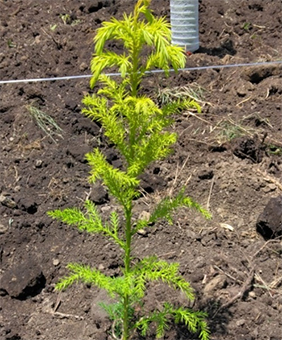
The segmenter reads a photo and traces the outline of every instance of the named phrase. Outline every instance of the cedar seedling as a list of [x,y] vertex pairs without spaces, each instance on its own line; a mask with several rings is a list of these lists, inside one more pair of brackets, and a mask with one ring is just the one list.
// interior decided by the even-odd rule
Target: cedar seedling
[[[151,324],[155,325],[156,337],[162,337],[172,321],[185,324],[191,332],[198,333],[201,340],[208,340],[209,334],[204,313],[181,307],[176,307],[166,301],[161,308],[147,313],[143,312],[141,301],[145,294],[148,282],[161,281],[177,291],[183,292],[189,302],[195,298],[190,284],[179,273],[179,263],[169,263],[154,256],[148,256],[136,262],[132,253],[132,239],[141,229],[148,228],[163,218],[172,223],[172,214],[179,207],[193,207],[209,219],[210,215],[199,205],[184,194],[184,188],[174,197],[167,197],[155,206],[149,218],[133,221],[133,207],[139,195],[139,177],[152,162],[165,158],[171,152],[171,148],[177,139],[176,133],[168,131],[173,121],[173,115],[184,109],[193,107],[199,109],[199,105],[190,99],[179,100],[167,103],[160,107],[150,98],[140,94],[141,83],[147,72],[155,68],[163,69],[167,74],[171,66],[176,70],[185,66],[185,55],[181,47],[171,46],[170,41],[171,34],[169,25],[164,18],[156,18],[149,8],[150,0],[138,0],[132,14],[123,16],[122,20],[112,19],[108,22],[104,22],[95,37],[95,51],[91,64],[92,77],[90,83],[93,89],[98,82],[101,86],[97,93],[86,95],[83,100],[85,107],[82,112],[88,117],[98,122],[102,127],[105,135],[120,154],[123,164],[121,169],[116,168],[108,162],[102,152],[98,148],[85,155],[91,168],[89,182],[93,183],[97,180],[101,180],[113,198],[121,205],[123,213],[122,219],[116,211],[111,212],[107,223],[91,200],[85,202],[83,211],[73,207],[47,213],[52,217],[91,233],[100,233],[112,240],[123,252],[123,264],[120,269],[120,276],[116,277],[107,276],[100,271],[78,263],[69,263],[70,274],[59,281],[55,288],[64,289],[78,281],[94,285],[107,291],[117,302],[111,305],[102,304],[113,321],[114,337],[124,340],[129,340],[137,330],[142,336],[146,336]],[[105,69],[116,67],[121,74],[121,81],[116,81],[102,73]],[[108,50],[107,43],[114,40],[123,45],[123,53],[118,54]]]

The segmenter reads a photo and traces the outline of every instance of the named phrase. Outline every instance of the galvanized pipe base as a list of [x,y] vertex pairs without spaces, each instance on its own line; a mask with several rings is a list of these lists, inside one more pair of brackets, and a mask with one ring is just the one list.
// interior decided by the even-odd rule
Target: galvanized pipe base
[[199,49],[199,21],[198,0],[170,0],[170,7],[172,38],[172,44],[184,47],[186,51],[193,52]]

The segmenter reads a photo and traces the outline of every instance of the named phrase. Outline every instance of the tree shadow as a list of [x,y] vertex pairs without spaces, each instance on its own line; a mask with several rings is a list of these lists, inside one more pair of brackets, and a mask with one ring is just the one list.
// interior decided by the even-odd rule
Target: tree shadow
[[222,58],[227,55],[231,55],[232,56],[236,55],[237,51],[234,47],[233,44],[232,40],[229,39],[225,41],[218,47],[208,48],[204,46],[200,46],[200,48],[194,53],[203,53],[212,56],[217,56],[221,58]]
[[[215,300],[211,299],[200,305],[198,309],[207,313],[207,318],[206,318],[208,326],[210,331],[210,335],[214,338],[218,338],[227,334],[227,326],[232,317],[232,314],[229,308],[221,308],[223,304]],[[185,325],[181,324],[177,324],[173,326],[176,332],[176,340],[180,339],[191,340],[200,340],[199,334],[193,334],[189,331]]]
[[[213,338],[224,338],[227,334],[227,326],[233,315],[229,308],[230,307],[226,307],[222,308],[222,303],[214,299],[210,299],[198,304],[195,310],[205,311],[207,314],[206,320],[210,331],[210,336]],[[165,334],[164,339],[184,340],[200,340],[199,334],[189,332],[185,324],[176,324],[172,323],[170,329]],[[151,340],[156,339],[155,334],[148,334],[145,338],[138,333],[136,339],[141,340]]]

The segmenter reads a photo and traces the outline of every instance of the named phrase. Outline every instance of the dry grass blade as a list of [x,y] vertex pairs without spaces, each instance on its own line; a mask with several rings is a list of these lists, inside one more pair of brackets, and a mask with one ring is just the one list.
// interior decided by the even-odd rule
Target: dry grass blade
[[205,101],[204,98],[204,93],[205,91],[200,85],[196,84],[192,84],[189,86],[183,86],[171,88],[159,89],[158,91],[157,98],[163,106],[164,105],[168,103],[172,100],[178,99],[189,98],[199,103],[213,105],[210,103]]
[[277,278],[272,281],[269,286],[271,290],[272,289],[276,289],[281,286],[282,282],[282,276],[281,276]]
[[272,129],[273,127],[270,123],[268,118],[262,117],[259,113],[255,112],[243,117],[243,121],[254,120],[257,125],[265,124],[266,125],[270,128]]
[[[176,184],[180,175],[183,171],[189,159],[189,154],[188,156],[185,160],[180,170],[179,167],[179,163],[177,163],[177,165],[174,179],[172,185],[172,186],[169,191],[168,194],[169,197],[172,197],[172,195],[176,188]],[[191,174],[187,179],[184,185],[186,187],[191,178]]]
[[238,123],[234,122],[232,119],[228,118],[229,119],[224,119],[219,122],[216,126],[214,130],[218,130],[217,137],[219,143],[222,144],[226,142],[230,142],[232,139],[240,137],[244,135],[246,135],[253,136],[256,132],[257,134],[258,130],[251,128],[242,126],[240,122]]
[[273,297],[273,292],[274,294],[273,290],[274,290],[271,286],[271,284],[266,283],[259,274],[256,273],[255,276],[255,280],[260,283],[256,284],[254,284],[254,287],[261,288],[266,290],[270,296],[271,297]]
[[52,139],[56,144],[57,142],[53,137],[54,135],[63,139],[62,133],[63,131],[58,125],[53,118],[44,112],[35,107],[30,105],[31,106],[27,106],[27,108],[33,118],[38,126],[44,131],[46,135]]

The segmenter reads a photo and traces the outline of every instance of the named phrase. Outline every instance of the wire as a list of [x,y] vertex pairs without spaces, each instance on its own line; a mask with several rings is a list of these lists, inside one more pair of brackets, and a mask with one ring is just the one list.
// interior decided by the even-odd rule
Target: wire
[[[219,69],[239,67],[243,67],[264,66],[274,64],[282,64],[282,60],[277,61],[264,62],[248,63],[241,63],[235,64],[219,65],[201,66],[184,68],[177,70],[181,72],[188,71],[198,71],[212,69]],[[32,82],[56,81],[61,80],[69,80],[76,79],[91,78],[93,75],[75,75],[73,76],[52,77],[48,78],[33,78],[29,79],[9,80],[1,80],[0,85],[3,84],[27,83]],[[158,70],[153,70],[145,72],[147,74],[164,73],[164,70],[156,69]],[[120,76],[122,73],[107,73],[106,75],[111,77],[112,76]],[[174,69],[169,69],[168,72],[174,72]]]

